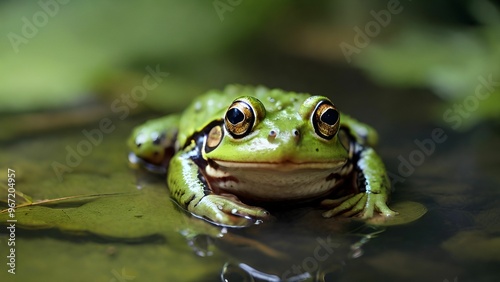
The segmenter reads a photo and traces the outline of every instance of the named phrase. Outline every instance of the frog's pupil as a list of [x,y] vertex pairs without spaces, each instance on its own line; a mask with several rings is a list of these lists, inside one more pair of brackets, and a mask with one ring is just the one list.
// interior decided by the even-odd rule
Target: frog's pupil
[[240,110],[236,108],[231,108],[227,113],[227,119],[233,124],[237,124],[243,121],[244,119],[244,115]]
[[335,110],[330,108],[321,115],[321,121],[330,125],[334,125],[337,121],[339,116],[338,117],[338,112]]

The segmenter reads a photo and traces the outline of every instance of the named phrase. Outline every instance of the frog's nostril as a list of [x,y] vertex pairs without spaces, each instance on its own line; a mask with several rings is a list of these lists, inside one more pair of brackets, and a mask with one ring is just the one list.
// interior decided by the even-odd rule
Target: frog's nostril
[[292,129],[292,134],[296,142],[298,142],[299,141],[301,137],[300,135],[301,135],[299,130],[298,129],[294,129],[293,131]]
[[137,148],[140,148],[142,145],[142,143],[138,142],[140,143],[136,143]]
[[278,134],[276,130],[271,130],[269,131],[268,140],[270,140],[270,141],[275,139],[276,138]]

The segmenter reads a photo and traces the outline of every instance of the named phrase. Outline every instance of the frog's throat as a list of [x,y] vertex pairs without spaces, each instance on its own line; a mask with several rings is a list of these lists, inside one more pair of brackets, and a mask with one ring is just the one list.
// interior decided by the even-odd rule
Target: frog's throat
[[300,163],[291,161],[275,162],[236,162],[232,161],[212,160],[216,165],[216,167],[220,166],[233,169],[237,168],[244,169],[256,169],[282,171],[289,171],[309,169],[325,170],[338,168],[344,166],[347,162],[347,160],[341,160],[325,162],[306,162]]
[[205,170],[205,175],[212,189],[216,191],[222,191],[246,198],[262,201],[274,201],[304,199],[317,197],[330,191],[343,182],[343,180],[353,169],[352,163],[345,161],[339,161],[324,163],[295,163],[291,162],[269,163],[260,162],[256,163],[232,162],[210,160]]

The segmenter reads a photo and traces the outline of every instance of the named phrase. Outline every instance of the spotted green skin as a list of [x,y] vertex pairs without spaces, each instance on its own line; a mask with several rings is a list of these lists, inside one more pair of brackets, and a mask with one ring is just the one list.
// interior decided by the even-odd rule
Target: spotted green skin
[[[305,200],[331,193],[341,183],[351,181],[351,191],[341,198],[324,200],[322,204],[329,209],[323,215],[328,218],[339,214],[371,218],[376,211],[385,216],[392,216],[397,214],[387,207],[390,187],[384,164],[372,148],[377,142],[377,134],[372,128],[344,114],[340,118],[340,131],[330,141],[320,137],[315,133],[310,116],[319,101],[327,98],[262,87],[248,87],[230,84],[222,91],[213,90],[199,97],[180,115],[173,115],[149,121],[135,128],[127,143],[133,154],[142,164],[168,168],[167,181],[173,198],[194,215],[223,226],[246,226],[269,215],[265,209],[243,203],[238,197],[260,201]],[[233,138],[223,125],[223,138],[215,149],[205,150],[207,132],[216,124],[222,124],[227,109],[235,99],[244,96],[256,100],[256,125],[245,138]],[[266,174],[275,170],[269,177],[261,177],[257,186],[266,188],[260,190],[261,195],[253,195],[252,188],[245,191],[226,189],[218,184],[219,167],[213,163],[232,163],[224,176],[237,172]],[[324,179],[307,180],[324,171],[315,164],[328,164],[328,170],[335,171],[336,177],[340,177],[332,187],[316,189],[327,185]],[[296,182],[312,183],[308,189],[292,186],[285,196],[276,187],[285,188],[275,183],[286,183],[286,179],[279,179],[280,175],[297,178]],[[247,170],[245,164],[266,164],[266,170],[253,167]],[[276,138],[269,138],[271,130],[278,134]],[[287,168],[297,164],[301,169]],[[299,137],[295,136],[294,132],[300,132]]]

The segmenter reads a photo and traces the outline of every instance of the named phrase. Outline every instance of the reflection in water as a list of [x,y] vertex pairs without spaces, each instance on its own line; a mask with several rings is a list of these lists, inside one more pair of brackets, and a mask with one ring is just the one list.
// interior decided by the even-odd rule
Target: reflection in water
[[230,229],[220,228],[225,232],[218,234],[217,239],[206,234],[197,234],[193,236],[194,231],[182,230],[194,252],[200,256],[206,256],[211,254],[210,248],[212,244],[225,253],[230,259],[223,267],[221,273],[221,279],[228,282],[241,281],[330,281],[335,277],[339,277],[350,260],[361,257],[363,253],[363,247],[379,234],[384,232],[385,228],[381,227],[370,226],[363,223],[349,220],[341,221],[330,221],[323,219],[324,223],[329,221],[329,226],[307,226],[311,214],[318,214],[312,210],[303,214],[294,225],[287,225],[280,221],[265,223],[259,226],[243,229]]

